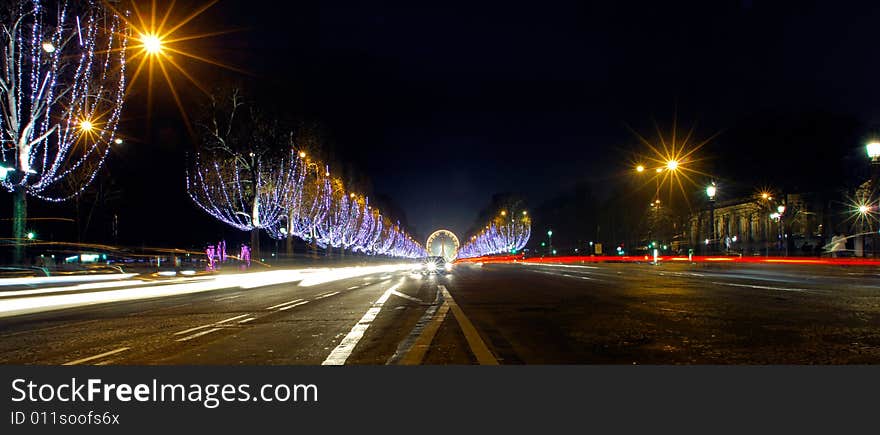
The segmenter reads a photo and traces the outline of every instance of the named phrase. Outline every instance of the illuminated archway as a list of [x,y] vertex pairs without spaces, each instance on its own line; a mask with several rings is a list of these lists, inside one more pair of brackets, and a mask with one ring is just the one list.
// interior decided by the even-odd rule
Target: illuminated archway
[[[441,229],[432,233],[428,238],[425,247],[429,255],[444,256],[447,260],[451,260],[455,259],[460,245],[459,240],[453,232],[445,229]],[[451,240],[453,248],[450,252],[446,250],[447,244],[443,243],[438,246],[434,246],[438,240],[438,239],[443,240],[447,239]]]

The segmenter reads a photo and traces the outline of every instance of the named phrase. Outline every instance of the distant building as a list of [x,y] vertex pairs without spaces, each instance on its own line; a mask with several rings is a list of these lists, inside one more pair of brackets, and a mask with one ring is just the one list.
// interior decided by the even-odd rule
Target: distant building
[[[717,202],[714,208],[714,223],[709,219],[713,213],[708,205],[690,215],[686,233],[680,233],[675,248],[682,251],[692,248],[696,254],[710,252],[749,255],[822,255],[823,249],[835,232],[849,233],[852,229],[845,218],[846,211],[841,193],[801,193],[784,195],[778,199],[749,198]],[[780,214],[777,208],[784,204],[784,211]]]

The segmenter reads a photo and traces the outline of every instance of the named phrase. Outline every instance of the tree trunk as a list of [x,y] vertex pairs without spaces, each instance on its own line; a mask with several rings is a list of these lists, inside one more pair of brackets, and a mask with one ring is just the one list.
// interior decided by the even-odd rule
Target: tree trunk
[[260,237],[258,228],[251,229],[251,255],[252,259],[254,259],[258,261],[262,261],[260,249]]
[[293,236],[288,235],[286,239],[286,255],[288,259],[292,259],[293,257],[294,251]]
[[81,223],[80,216],[80,206],[79,195],[74,197],[74,211],[75,223],[77,235],[76,234],[77,240],[76,238],[77,243],[81,243],[82,241]]
[[21,186],[17,186],[13,193],[13,223],[12,236],[15,241],[13,253],[13,264],[23,264],[26,256],[25,244],[26,242],[26,232],[27,212],[26,193],[25,188]]

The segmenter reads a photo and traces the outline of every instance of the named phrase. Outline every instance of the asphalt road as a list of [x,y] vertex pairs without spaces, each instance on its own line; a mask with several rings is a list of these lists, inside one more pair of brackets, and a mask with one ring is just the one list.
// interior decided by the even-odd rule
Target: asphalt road
[[[92,300],[91,296],[139,294],[142,284],[94,289],[70,288],[59,292],[30,294],[0,291],[0,364],[198,364],[314,364],[880,364],[880,272],[874,268],[777,265],[603,264],[572,265],[462,264],[449,275],[424,277],[400,270],[314,280],[307,276],[277,280],[246,276],[233,284],[204,277],[149,284],[148,290],[198,287],[198,291],[113,298],[111,302]],[[63,296],[86,297],[42,312],[39,304]],[[33,307],[26,313],[3,309],[24,299]]]

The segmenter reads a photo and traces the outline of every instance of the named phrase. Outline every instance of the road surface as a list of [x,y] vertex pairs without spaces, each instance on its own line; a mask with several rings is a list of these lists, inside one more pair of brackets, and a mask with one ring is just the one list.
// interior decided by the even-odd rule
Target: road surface
[[0,364],[247,365],[344,364],[880,364],[880,272],[876,268],[741,264],[734,265],[642,264],[527,265],[523,264],[460,264],[450,275],[422,277],[405,269],[379,270],[367,269],[351,274],[275,271],[273,276],[238,274],[234,280],[217,277],[194,277],[183,280],[103,283],[97,288],[59,287],[0,292]]

